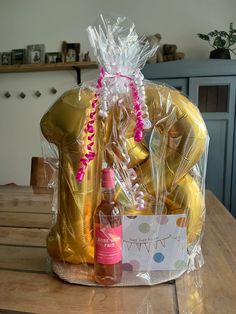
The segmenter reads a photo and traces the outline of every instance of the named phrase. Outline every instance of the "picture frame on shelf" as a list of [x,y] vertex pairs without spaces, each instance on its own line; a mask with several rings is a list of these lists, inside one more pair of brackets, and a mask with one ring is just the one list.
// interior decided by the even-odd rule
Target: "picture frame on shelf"
[[49,52],[45,54],[45,63],[47,64],[58,63],[62,62],[61,53],[59,52]]
[[4,65],[11,65],[11,52],[2,52],[1,55],[1,64]]
[[65,41],[63,41],[62,46],[62,61],[65,62],[76,62],[80,61],[80,43],[68,43]]
[[25,64],[27,62],[26,57],[26,49],[13,49],[11,53],[12,62],[10,62],[14,65],[15,64]]
[[34,45],[28,45],[27,48],[27,59],[28,63],[33,64],[44,64],[45,62],[45,45],[43,44],[38,44]]

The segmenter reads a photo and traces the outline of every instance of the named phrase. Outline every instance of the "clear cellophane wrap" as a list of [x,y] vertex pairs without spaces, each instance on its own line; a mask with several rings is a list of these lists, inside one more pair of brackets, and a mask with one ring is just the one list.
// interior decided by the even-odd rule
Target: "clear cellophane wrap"
[[[125,222],[123,229],[123,269],[122,280],[118,285],[152,285],[175,279],[185,272],[194,270],[203,265],[201,243],[205,214],[205,176],[209,138],[205,124],[197,107],[179,91],[168,86],[143,80],[140,70],[148,59],[157,49],[138,37],[132,24],[124,18],[110,19],[103,19],[98,28],[88,27],[89,39],[102,70],[98,81],[84,83],[62,95],[45,114],[41,121],[42,140],[45,161],[51,165],[55,171],[50,184],[54,189],[52,226],[47,238],[47,249],[52,261],[53,271],[61,278],[69,282],[88,285],[95,285],[93,277],[94,250],[93,227],[93,214],[101,199],[101,170],[104,165],[114,168],[116,180],[115,199],[122,206]],[[82,169],[83,175],[79,183],[76,177],[77,169]],[[93,157],[83,162],[91,151],[95,153]],[[141,136],[137,141],[135,133],[137,128]],[[137,235],[135,228],[139,229]],[[171,225],[167,226],[168,220]]]

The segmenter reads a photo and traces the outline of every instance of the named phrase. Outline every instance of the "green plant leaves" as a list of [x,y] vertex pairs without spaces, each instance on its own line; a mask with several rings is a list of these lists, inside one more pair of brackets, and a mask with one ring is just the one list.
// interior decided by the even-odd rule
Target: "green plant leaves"
[[228,36],[227,32],[223,31],[221,31],[220,30],[219,35],[223,37],[227,37]]
[[233,45],[236,44],[236,29],[233,28],[233,23],[230,23],[229,27],[229,31],[228,33],[225,31],[220,31],[216,30],[212,31],[207,34],[197,33],[199,34],[197,34],[200,39],[208,41],[210,45],[216,49],[218,48],[222,48],[227,49]]
[[214,37],[218,35],[220,33],[216,30],[213,31],[207,34],[211,37]]
[[213,45],[218,48],[224,48],[226,44],[226,40],[225,40],[219,36],[217,36],[214,40]]
[[231,35],[229,38],[229,47],[235,44],[236,42],[236,35]]
[[199,38],[205,40],[209,41],[209,39],[210,39],[208,35],[199,33],[197,34]]

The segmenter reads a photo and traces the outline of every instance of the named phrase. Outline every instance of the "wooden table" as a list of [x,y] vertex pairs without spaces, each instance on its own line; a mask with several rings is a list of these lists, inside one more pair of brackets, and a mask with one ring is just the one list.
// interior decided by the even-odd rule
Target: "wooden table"
[[205,234],[203,242],[203,250],[206,263],[202,269],[185,275],[174,282],[151,287],[101,288],[86,287],[64,283],[57,278],[47,274],[47,266],[45,240],[50,224],[50,194],[35,194],[30,187],[0,187],[0,313],[20,313],[24,312],[37,313],[79,313],[83,314],[100,313],[125,314],[186,313],[217,313],[221,314],[236,313],[236,221],[210,191],[206,193],[207,206],[207,218]]

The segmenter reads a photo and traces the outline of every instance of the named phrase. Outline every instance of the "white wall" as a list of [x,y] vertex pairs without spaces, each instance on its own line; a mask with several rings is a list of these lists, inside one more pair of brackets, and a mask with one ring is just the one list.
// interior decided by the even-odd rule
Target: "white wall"
[[[12,49],[23,48],[28,44],[45,43],[47,52],[60,50],[60,46],[62,39],[71,42],[80,42],[82,51],[90,49],[85,30],[89,24],[95,22],[100,13],[112,13],[127,16],[135,22],[139,34],[153,34],[157,32],[162,34],[162,43],[174,43],[178,45],[179,51],[185,52],[187,58],[208,58],[210,49],[207,43],[197,38],[196,33],[201,32],[207,32],[214,29],[228,29],[229,22],[235,22],[236,0],[174,0],[170,1],[164,0],[148,0],[144,1],[134,0],[53,0],[0,0],[0,52],[8,51]],[[75,85],[76,77],[73,71],[12,74],[0,74],[0,184],[12,182],[23,185],[29,185],[31,156],[41,156],[39,124],[40,118],[61,93]],[[96,78],[97,70],[84,70],[82,74],[82,80]],[[28,96],[23,100],[17,97],[22,90]],[[8,100],[2,95],[8,90],[13,95]],[[53,86],[59,91],[56,96],[49,93]],[[34,96],[35,90],[40,90],[42,95],[39,99]]]

